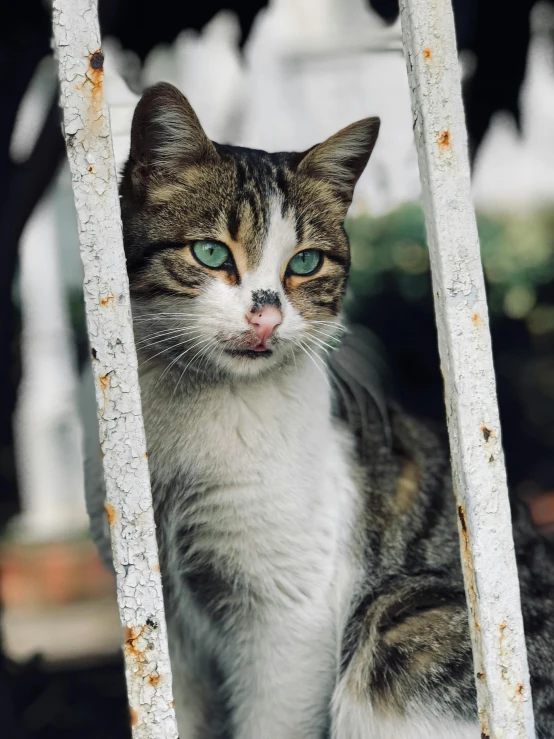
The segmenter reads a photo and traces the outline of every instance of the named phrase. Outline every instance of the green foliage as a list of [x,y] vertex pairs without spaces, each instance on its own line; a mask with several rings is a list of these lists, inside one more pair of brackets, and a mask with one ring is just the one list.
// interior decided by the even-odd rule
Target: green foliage
[[[554,306],[540,301],[540,287],[554,282],[554,212],[550,210],[538,210],[527,214],[507,214],[496,216],[478,214],[478,224],[483,262],[489,295],[489,304],[492,315],[504,315],[514,319],[525,319],[532,333],[548,333],[554,331]],[[396,291],[408,302],[428,300],[431,293],[429,262],[423,214],[419,205],[409,203],[382,217],[361,216],[347,220],[347,228],[352,248],[352,263],[349,302],[358,297],[367,298],[379,294],[383,289]]]

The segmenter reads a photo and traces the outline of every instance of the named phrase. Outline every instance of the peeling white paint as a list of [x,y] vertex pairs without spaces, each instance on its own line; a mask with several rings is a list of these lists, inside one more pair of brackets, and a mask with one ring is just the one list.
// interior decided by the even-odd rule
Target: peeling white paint
[[107,107],[103,95],[103,56],[101,52],[96,0],[55,0],[53,6],[54,35],[58,54],[65,137],[70,165],[85,276],[84,289],[93,363],[109,517],[111,524],[113,557],[117,576],[118,603],[124,629],[127,685],[134,739],[176,739],[177,732],[174,713],[166,627],[137,370],[120,215],[115,166]]
[[482,737],[493,739],[529,739],[535,736],[529,677],[499,421],[486,298],[475,217],[470,194],[470,175],[451,0],[400,0],[404,50],[412,95],[412,105],[433,278],[433,287],[449,429],[455,491],[457,498],[462,559],[470,616]]

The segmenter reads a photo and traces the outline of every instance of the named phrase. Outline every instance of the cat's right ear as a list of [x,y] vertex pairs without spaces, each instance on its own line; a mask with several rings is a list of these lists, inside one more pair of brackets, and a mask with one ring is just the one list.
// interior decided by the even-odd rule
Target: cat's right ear
[[136,107],[133,118],[131,133],[130,162],[135,170],[133,179],[142,179],[150,173],[170,173],[187,165],[197,163],[217,156],[215,147],[205,133],[194,111],[185,96],[175,87],[168,83],[163,82],[155,85],[146,91]]
[[351,200],[355,186],[364,169],[367,164],[377,140],[380,126],[380,119],[376,117],[361,120],[348,126],[321,143],[301,154],[298,171],[320,180],[327,181],[344,194],[347,201]]

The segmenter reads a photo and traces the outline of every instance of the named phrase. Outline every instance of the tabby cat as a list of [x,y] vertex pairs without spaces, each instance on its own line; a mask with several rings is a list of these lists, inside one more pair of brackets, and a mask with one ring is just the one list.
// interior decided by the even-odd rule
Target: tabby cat
[[[180,739],[479,739],[473,668],[448,458],[434,433],[404,415],[382,392],[365,336],[358,329],[346,334],[339,349],[326,356],[341,334],[340,313],[349,267],[349,245],[342,225],[356,184],[372,152],[380,125],[375,117],[356,122],[305,153],[269,153],[210,142],[185,97],[169,84],[158,84],[144,94],[134,114],[130,156],[123,175],[121,201],[149,456],[161,558]],[[532,527],[525,509],[513,511],[538,738],[554,739],[554,557]]]

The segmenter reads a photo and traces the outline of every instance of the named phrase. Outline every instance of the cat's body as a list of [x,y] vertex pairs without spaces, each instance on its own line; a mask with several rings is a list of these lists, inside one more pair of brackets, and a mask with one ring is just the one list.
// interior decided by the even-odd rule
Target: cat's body
[[[150,443],[151,472],[162,544],[165,584],[172,588],[169,609],[170,631],[195,644],[187,647],[199,662],[191,668],[193,683],[202,683],[209,663],[217,664],[215,680],[227,680],[227,686],[212,684],[203,706],[195,706],[207,720],[223,721],[230,737],[321,738],[326,730],[328,707],[334,687],[340,641],[356,573],[351,538],[359,513],[352,474],[347,463],[350,442],[344,430],[332,427],[326,380],[309,362],[301,362],[299,366],[279,375],[269,389],[263,380],[184,390],[177,396],[183,412],[176,417],[168,412],[175,402],[172,384],[168,384],[167,406],[153,376],[143,381],[147,438],[164,439],[162,448]],[[220,691],[228,716],[214,716],[212,696]],[[181,654],[173,652],[176,677],[187,660],[185,645]]]
[[[434,435],[405,416],[365,379],[371,375],[371,360],[357,334],[346,338],[327,371],[321,357],[336,331],[349,262],[348,247],[342,224],[354,184],[368,159],[377,134],[376,120],[361,121],[305,154],[269,154],[211,144],[184,98],[171,87],[163,84],[145,95],[135,114],[130,158],[122,186],[122,209],[141,372],[141,385],[181,739],[479,739],[474,678],[459,551],[455,506],[447,457]],[[554,739],[554,560],[522,512],[517,511],[516,539],[539,739]]]

